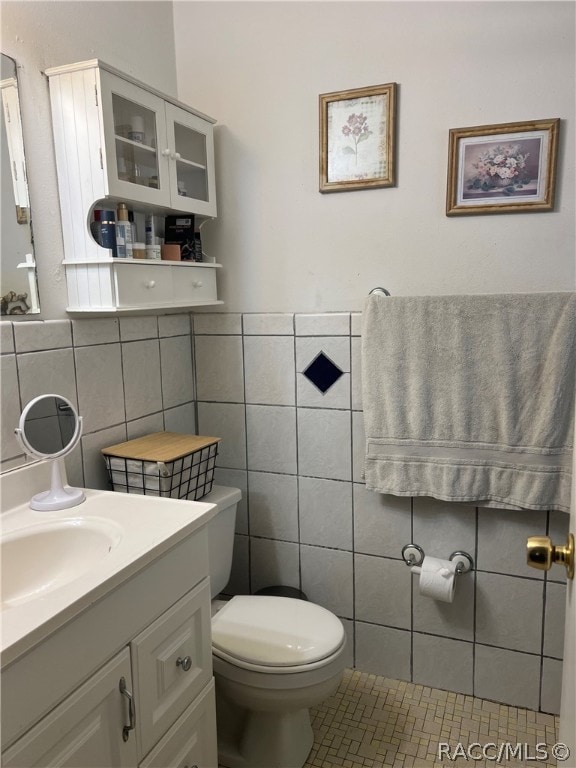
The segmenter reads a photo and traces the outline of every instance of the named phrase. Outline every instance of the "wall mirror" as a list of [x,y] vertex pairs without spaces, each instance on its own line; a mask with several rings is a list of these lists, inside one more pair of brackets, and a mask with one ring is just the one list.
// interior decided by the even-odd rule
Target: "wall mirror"
[[23,410],[15,433],[25,452],[38,459],[52,459],[51,489],[34,496],[31,500],[30,507],[35,510],[53,510],[64,509],[78,505],[85,500],[83,490],[64,485],[65,471],[62,461],[63,457],[72,451],[79,441],[82,431],[82,418],[78,415],[71,402],[60,395],[46,394],[35,398],[27,404]]
[[1,217],[0,314],[13,319],[21,315],[36,314],[40,312],[34,254],[31,218],[18,87],[16,61],[2,53],[0,57],[0,87],[2,99],[1,122],[1,155],[0,159],[1,177]]

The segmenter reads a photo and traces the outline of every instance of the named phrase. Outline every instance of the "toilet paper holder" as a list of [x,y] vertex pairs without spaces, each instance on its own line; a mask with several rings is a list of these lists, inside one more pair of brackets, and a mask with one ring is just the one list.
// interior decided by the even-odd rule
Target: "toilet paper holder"
[[[413,543],[409,543],[402,548],[402,557],[407,566],[421,566],[425,556],[424,550],[418,545]],[[474,566],[473,557],[465,551],[455,551],[450,555],[448,559],[456,562],[456,573],[460,574],[468,572],[472,570]]]

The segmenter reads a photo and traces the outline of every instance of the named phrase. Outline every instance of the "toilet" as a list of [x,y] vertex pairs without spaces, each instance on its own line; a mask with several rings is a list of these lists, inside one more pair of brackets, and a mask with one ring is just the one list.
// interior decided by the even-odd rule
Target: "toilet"
[[212,648],[216,693],[219,765],[228,768],[302,768],[314,741],[308,710],[334,693],[340,684],[345,666],[346,635],[341,621],[325,608],[309,602],[292,598],[256,595],[236,596],[227,601],[215,599],[228,583],[232,560],[236,510],[241,494],[240,489],[216,486],[202,501],[217,504],[218,512],[208,524],[210,571],[212,602]]

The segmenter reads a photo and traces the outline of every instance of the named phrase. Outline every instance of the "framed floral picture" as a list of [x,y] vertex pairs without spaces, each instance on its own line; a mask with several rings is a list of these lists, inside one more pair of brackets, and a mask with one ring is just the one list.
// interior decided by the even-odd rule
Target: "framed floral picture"
[[395,186],[395,152],[396,82],[352,90],[323,94],[319,96],[320,119],[320,192],[342,191]]
[[556,175],[556,161],[560,119],[552,119],[454,129],[449,131],[449,153],[446,210],[448,216],[477,214],[542,211],[553,210]]

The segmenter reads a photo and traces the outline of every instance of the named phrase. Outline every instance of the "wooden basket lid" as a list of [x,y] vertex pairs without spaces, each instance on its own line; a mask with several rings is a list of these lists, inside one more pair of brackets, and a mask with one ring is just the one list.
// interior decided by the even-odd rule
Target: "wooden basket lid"
[[102,454],[122,458],[149,461],[171,462],[209,446],[219,442],[222,438],[207,436],[191,435],[169,432],[158,432],[101,449]]

